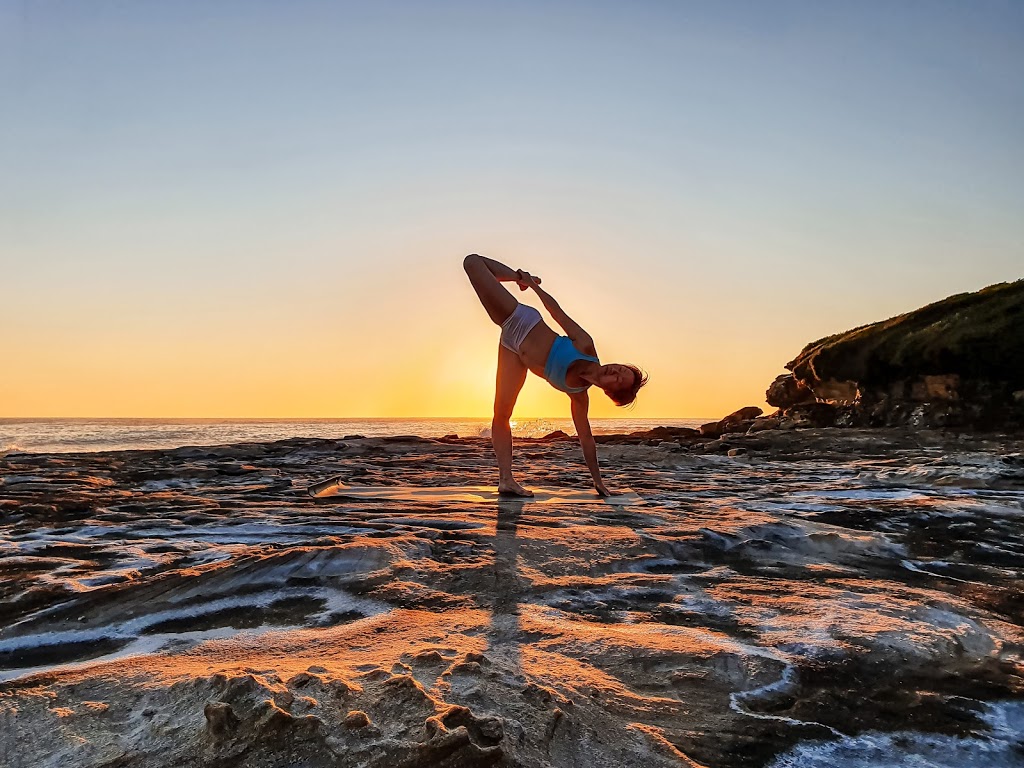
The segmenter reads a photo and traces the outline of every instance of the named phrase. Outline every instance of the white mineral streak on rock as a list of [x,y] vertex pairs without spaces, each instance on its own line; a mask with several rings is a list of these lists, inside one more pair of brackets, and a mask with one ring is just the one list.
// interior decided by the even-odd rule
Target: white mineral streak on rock
[[995,702],[985,706],[981,718],[989,727],[988,733],[964,737],[898,731],[887,733],[872,731],[853,736],[841,736],[838,740],[829,742],[813,741],[799,744],[771,762],[769,768],[1021,768],[1024,764],[1021,748],[1024,731],[1024,702]]

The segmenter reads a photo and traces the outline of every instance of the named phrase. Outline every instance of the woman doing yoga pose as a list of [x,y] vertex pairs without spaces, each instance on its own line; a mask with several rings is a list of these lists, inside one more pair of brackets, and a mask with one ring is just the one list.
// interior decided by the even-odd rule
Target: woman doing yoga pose
[[[481,302],[493,322],[501,327],[492,431],[492,441],[499,469],[499,493],[526,496],[534,495],[514,480],[512,472],[512,442],[509,422],[519,393],[526,379],[527,371],[532,371],[569,396],[571,412],[586,463],[592,475],[597,492],[603,496],[611,495],[600,476],[595,443],[588,418],[589,404],[588,388],[592,385],[599,387],[618,405],[631,404],[648,377],[636,366],[620,364],[600,365],[592,337],[564,312],[554,298],[541,288],[539,278],[476,254],[465,257],[464,267]],[[561,337],[545,324],[536,308],[520,303],[502,286],[501,282],[516,282],[521,290],[534,289],[551,316],[567,335]]]

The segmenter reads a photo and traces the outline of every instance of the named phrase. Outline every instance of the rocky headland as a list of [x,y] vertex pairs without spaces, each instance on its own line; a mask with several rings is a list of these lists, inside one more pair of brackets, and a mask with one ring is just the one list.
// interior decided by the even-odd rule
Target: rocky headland
[[1024,429],[1024,280],[994,285],[974,293],[959,294],[908,313],[809,343],[786,367],[792,373],[781,375],[767,389],[766,401],[780,410],[769,417],[772,427],[829,426],[897,426],[977,429],[1008,432]]
[[778,430],[837,427],[898,427],[982,431],[1011,434],[1024,432],[1024,280],[991,286],[975,293],[959,294],[906,314],[864,326],[809,343],[785,368],[791,372],[776,377],[766,389],[765,401],[778,410],[766,416],[758,406],[747,406],[696,430],[661,428],[648,434],[636,433],[630,438],[656,440],[670,437],[695,450],[723,451],[722,444],[708,445],[707,440],[732,440],[739,434]]

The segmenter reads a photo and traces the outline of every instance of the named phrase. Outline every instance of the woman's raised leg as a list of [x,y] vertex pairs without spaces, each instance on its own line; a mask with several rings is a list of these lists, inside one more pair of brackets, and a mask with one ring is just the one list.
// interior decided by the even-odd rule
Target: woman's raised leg
[[473,253],[464,258],[464,268],[480,300],[492,321],[498,325],[502,325],[515,309],[519,302],[505,289],[501,282],[517,282],[516,271],[498,262]]
[[498,492],[520,496],[533,496],[532,492],[525,489],[513,479],[512,468],[512,441],[510,421],[517,398],[526,378],[528,369],[517,354],[499,344],[494,411],[491,430],[492,442],[499,469]]

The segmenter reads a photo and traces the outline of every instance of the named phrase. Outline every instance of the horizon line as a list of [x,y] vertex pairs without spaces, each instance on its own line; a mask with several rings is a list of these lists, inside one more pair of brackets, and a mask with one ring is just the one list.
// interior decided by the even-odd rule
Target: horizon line
[[[295,421],[318,420],[349,421],[387,421],[420,420],[490,420],[490,416],[302,416],[288,417],[276,416],[271,417],[253,416],[0,416],[0,420],[81,420],[98,419],[114,421],[119,420],[208,420],[231,421]],[[636,421],[671,420],[696,420],[711,417],[701,416],[647,416],[631,418]],[[519,416],[511,421],[534,420],[571,420],[571,416]],[[606,416],[590,417],[590,421],[611,420],[625,420],[631,417]]]

